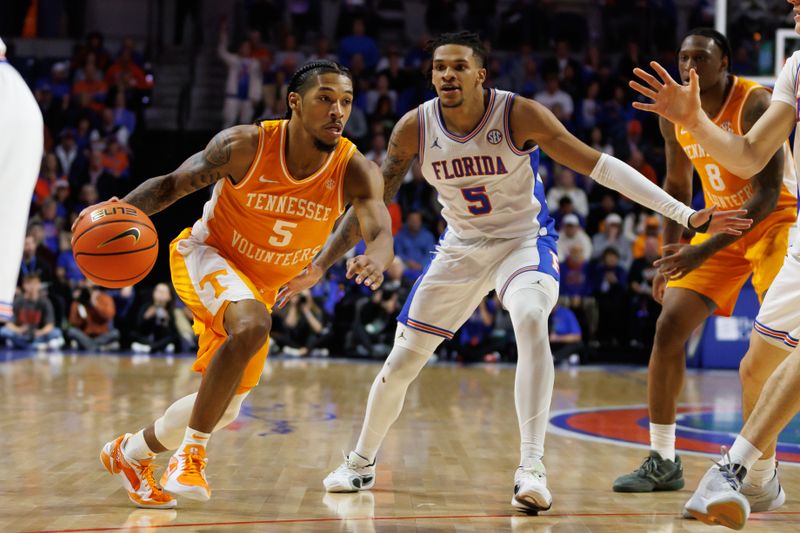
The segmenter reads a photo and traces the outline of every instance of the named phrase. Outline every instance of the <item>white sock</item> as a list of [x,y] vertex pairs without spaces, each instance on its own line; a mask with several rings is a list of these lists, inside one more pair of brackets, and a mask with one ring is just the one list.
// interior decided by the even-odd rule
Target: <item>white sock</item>
[[658,452],[661,457],[666,460],[675,461],[675,444],[676,424],[659,424],[649,423],[650,430],[651,450]]
[[525,288],[506,296],[504,303],[509,311],[515,333],[518,355],[514,394],[521,440],[520,449],[520,466],[529,467],[541,460],[544,454],[544,445],[554,384],[554,366],[548,338],[548,317],[550,310],[550,297],[542,290]]
[[748,471],[744,482],[761,488],[774,478],[776,468],[775,457],[773,456],[767,459],[760,459],[756,461]]
[[352,462],[358,467],[364,467],[368,466],[374,462],[364,457],[354,450],[348,455],[348,459]]
[[206,433],[187,427],[184,436],[183,441],[179,449],[182,450],[189,445],[198,445],[203,447],[207,447],[208,441],[212,433]]
[[749,472],[758,459],[764,454],[742,436],[738,435],[733,445],[729,450],[727,456],[723,457],[723,464],[727,464],[729,459],[730,464],[737,464],[742,466]]
[[157,455],[148,447],[143,434],[144,430],[140,430],[125,441],[122,451],[126,458],[139,461],[149,459]]

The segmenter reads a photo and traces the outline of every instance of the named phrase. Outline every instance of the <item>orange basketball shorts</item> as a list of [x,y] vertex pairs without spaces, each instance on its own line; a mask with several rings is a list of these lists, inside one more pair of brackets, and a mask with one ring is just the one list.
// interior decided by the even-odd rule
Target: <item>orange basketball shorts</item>
[[[224,315],[229,303],[249,299],[259,300],[271,313],[271,308],[264,295],[247,276],[235,267],[233,263],[222,256],[217,249],[191,237],[191,229],[187,228],[170,243],[170,266],[173,285],[179,297],[192,312],[194,317],[193,330],[199,337],[197,357],[192,369],[202,374],[228,336],[224,326]],[[267,355],[269,344],[268,339],[247,365],[236,394],[252,389],[258,384]]]
[[[796,213],[794,209],[783,209],[772,214],[758,224],[755,228],[742,238],[715,254],[699,267],[681,279],[669,281],[667,286],[688,289],[707,297],[717,305],[716,315],[731,316],[742,287],[752,273],[752,283],[760,301],[782,267],[789,243],[789,233],[796,220]],[[692,239],[691,244],[699,244],[710,238],[709,234],[698,234]]]

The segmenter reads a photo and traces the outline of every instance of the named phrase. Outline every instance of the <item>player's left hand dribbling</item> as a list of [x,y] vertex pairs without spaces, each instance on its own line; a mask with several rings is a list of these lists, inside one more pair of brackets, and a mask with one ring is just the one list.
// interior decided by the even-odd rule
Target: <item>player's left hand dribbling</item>
[[[75,228],[79,222],[87,213],[96,208],[98,204],[94,204],[96,205],[89,206],[83,209],[76,218],[73,223],[71,227],[71,231],[74,232]],[[114,196],[107,200],[106,202],[118,202],[120,201],[118,197]],[[104,201],[99,203],[105,203]]]
[[379,288],[383,281],[383,269],[379,264],[369,257],[365,255],[360,255],[347,260],[347,270],[346,275],[347,279],[353,279],[355,276],[355,282],[363,285],[373,290]]

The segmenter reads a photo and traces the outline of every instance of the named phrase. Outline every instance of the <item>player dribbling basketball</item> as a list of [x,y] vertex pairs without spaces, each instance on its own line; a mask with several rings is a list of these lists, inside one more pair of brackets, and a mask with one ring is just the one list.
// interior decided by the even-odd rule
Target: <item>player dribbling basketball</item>
[[[393,258],[390,219],[382,200],[382,181],[374,164],[366,160],[342,134],[354,98],[351,73],[332,61],[315,61],[300,68],[290,80],[287,99],[290,119],[230,128],[218,133],[203,151],[190,157],[173,173],[147,180],[123,199],[148,214],[158,212],[185,195],[213,184],[213,193],[198,221],[179,235],[170,245],[170,262],[174,289],[194,315],[194,331],[200,336],[195,370],[204,374],[198,392],[177,400],[153,423],[134,434],[125,433],[104,446],[100,457],[108,471],[119,476],[131,500],[140,507],[165,508],[176,506],[174,495],[205,501],[212,495],[205,476],[206,448],[212,432],[234,421],[247,394],[259,382],[267,352],[272,309],[279,288],[301,272],[319,251],[348,202],[366,235],[367,252],[348,261],[348,276],[374,289],[381,285],[383,271]],[[155,480],[153,456],[168,450],[176,450],[160,483]]]

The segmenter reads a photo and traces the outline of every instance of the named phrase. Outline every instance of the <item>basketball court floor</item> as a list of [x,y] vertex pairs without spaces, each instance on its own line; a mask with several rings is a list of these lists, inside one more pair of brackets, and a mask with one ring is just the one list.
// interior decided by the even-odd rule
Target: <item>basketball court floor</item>
[[[0,532],[178,531],[182,532],[307,531],[369,532],[392,531],[471,531],[622,532],[723,531],[680,518],[679,511],[702,475],[721,444],[731,442],[740,422],[738,376],[730,371],[692,372],[688,377],[678,426],[686,473],[687,488],[679,492],[652,494],[616,494],[609,489],[615,476],[634,469],[646,454],[647,423],[645,407],[646,375],[644,369],[590,368],[558,370],[545,460],[555,503],[550,511],[534,517],[514,511],[510,503],[519,440],[513,401],[513,368],[509,366],[465,367],[432,364],[410,388],[403,415],[390,433],[379,458],[377,483],[370,493],[329,495],[322,490],[322,477],[339,464],[356,439],[370,383],[379,368],[378,364],[331,360],[272,360],[237,421],[211,438],[208,473],[214,496],[205,504],[182,500],[177,510],[157,511],[133,509],[117,480],[106,473],[97,457],[102,444],[124,431],[136,430],[159,414],[175,399],[197,389],[198,377],[190,371],[190,358],[0,353]],[[781,435],[781,474],[789,498],[782,511],[751,516],[747,531],[800,531],[800,427],[797,423]]]

